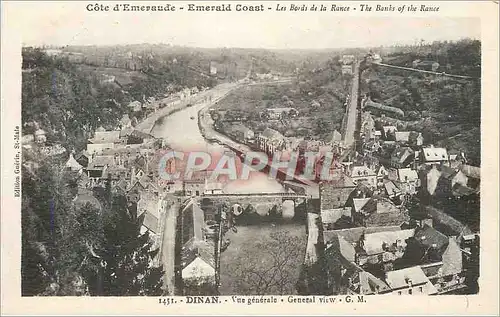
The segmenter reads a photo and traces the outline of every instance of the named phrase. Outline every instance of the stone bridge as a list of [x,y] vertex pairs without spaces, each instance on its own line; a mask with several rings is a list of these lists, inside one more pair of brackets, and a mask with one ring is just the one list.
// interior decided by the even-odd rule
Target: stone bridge
[[244,194],[213,194],[203,195],[203,199],[209,198],[214,204],[226,203],[232,206],[236,204],[240,206],[244,210],[255,210],[259,215],[264,216],[268,214],[273,208],[277,208],[278,211],[281,211],[285,203],[291,205],[293,202],[294,213],[298,206],[306,202],[310,197],[305,195],[286,193],[260,193],[250,194],[246,193]]

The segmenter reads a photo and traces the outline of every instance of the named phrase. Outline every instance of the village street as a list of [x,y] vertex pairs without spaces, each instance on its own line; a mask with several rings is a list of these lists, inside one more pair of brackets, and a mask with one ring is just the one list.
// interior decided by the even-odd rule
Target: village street
[[357,118],[357,111],[359,82],[359,61],[354,64],[353,78],[352,81],[351,90],[348,107],[346,111],[346,119],[347,119],[344,136],[344,142],[346,147],[351,146],[355,141],[355,134]]

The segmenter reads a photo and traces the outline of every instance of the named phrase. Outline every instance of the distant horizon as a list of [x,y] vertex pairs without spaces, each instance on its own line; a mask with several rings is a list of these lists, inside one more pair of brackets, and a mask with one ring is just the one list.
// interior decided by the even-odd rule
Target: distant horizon
[[[230,46],[217,46],[211,47],[191,45],[186,45],[158,42],[139,42],[135,43],[127,43],[105,44],[71,44],[59,45],[49,44],[27,45],[23,43],[22,48],[51,48],[58,49],[70,47],[115,47],[138,46],[144,45],[159,46],[166,46],[174,48],[208,49],[209,50],[230,49],[253,50],[285,51],[320,51],[343,50],[358,49],[381,48],[416,46],[420,46],[420,44],[413,42],[399,43],[370,46],[354,46],[350,47],[344,46],[335,47],[313,48],[298,47],[280,48]],[[444,39],[429,41],[424,40],[423,45],[430,45],[434,42],[456,42],[464,40],[475,40],[480,41],[482,39],[468,36],[464,37],[451,39]]]

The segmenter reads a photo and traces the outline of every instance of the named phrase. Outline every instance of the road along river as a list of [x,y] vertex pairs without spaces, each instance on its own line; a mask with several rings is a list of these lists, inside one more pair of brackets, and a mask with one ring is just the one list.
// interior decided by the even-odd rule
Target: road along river
[[[155,124],[150,133],[156,137],[162,138],[175,150],[188,152],[194,149],[211,153],[222,153],[227,150],[224,146],[207,141],[203,136],[199,128],[198,121],[198,112],[204,108],[212,105],[232,90],[238,88],[233,84],[223,84],[216,87],[211,90],[212,96],[211,101],[201,100],[190,107],[184,109],[176,112],[164,118]],[[243,180],[229,181],[222,190],[226,193],[248,193],[271,192],[285,192],[284,188],[277,180],[269,178],[268,174],[259,173],[252,173],[248,180]]]

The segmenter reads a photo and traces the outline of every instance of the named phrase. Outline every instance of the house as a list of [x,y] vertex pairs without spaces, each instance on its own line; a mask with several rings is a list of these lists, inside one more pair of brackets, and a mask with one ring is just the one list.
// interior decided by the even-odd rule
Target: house
[[370,199],[368,196],[368,198],[364,197],[365,198],[353,198],[352,203],[352,211],[351,215],[358,213],[360,213],[362,208],[363,208]]
[[285,139],[283,135],[277,131],[269,128],[267,128],[257,136],[257,144],[260,149],[269,154],[273,154],[276,151],[280,150],[284,147],[285,143]]
[[337,221],[343,217],[347,217],[349,219],[353,218],[352,217],[351,212],[351,208],[349,207],[345,207],[341,208],[338,208],[323,210],[320,211],[321,221],[323,226],[323,230],[332,230],[337,229],[336,226]]
[[450,238],[427,226],[410,229],[402,229],[397,226],[361,228],[327,231],[323,232],[328,283],[334,294],[383,294],[406,295],[428,295],[445,293],[462,288],[465,280],[462,265],[462,252],[455,238]]
[[126,182],[119,182],[121,188],[125,187],[126,186],[125,190],[128,201],[137,203],[141,198],[141,195],[147,191],[149,185],[146,179],[137,179]]
[[398,197],[402,194],[402,191],[395,185],[393,181],[389,180],[387,180],[383,182],[383,184],[384,188],[387,195],[390,199],[394,199]]
[[77,162],[73,155],[73,153],[70,153],[70,155],[68,159],[65,164],[65,168],[69,169],[71,171],[81,173],[83,170],[83,166]]
[[432,218],[432,224],[435,229],[444,234],[448,236],[452,236],[461,237],[468,235],[473,234],[472,230],[466,225],[457,220],[446,213],[444,211],[431,206],[425,206],[424,211],[431,220]]
[[99,143],[95,144],[91,143],[88,143],[87,146],[86,152],[91,155],[95,154],[98,155],[103,153],[103,151],[112,149],[115,147],[115,143]]
[[385,178],[387,177],[389,173],[388,172],[386,168],[382,165],[381,164],[376,172],[376,176],[379,183]]
[[359,210],[352,213],[353,223],[365,227],[388,226],[399,226],[409,221],[409,217],[407,211],[399,208],[391,201],[389,199],[378,196],[374,196],[364,203],[364,204]]
[[244,143],[252,142],[254,139],[254,133],[252,130],[245,126],[241,124],[236,124],[231,126],[228,132],[233,137],[237,140]]
[[467,186],[468,181],[468,177],[459,169],[454,169],[445,165],[444,165],[439,168],[441,172],[441,177],[448,181],[449,183],[450,188],[454,188],[455,184],[459,184],[463,186]]
[[361,126],[361,131],[364,137],[365,142],[369,141],[370,140],[375,139],[375,122],[372,117],[370,113],[366,112],[364,113],[363,114],[363,120]]
[[412,131],[411,130],[409,137],[408,143],[412,146],[422,146],[424,142],[424,139],[422,134],[418,132]]
[[155,138],[151,135],[138,130],[134,130],[128,135],[127,144],[142,144]]
[[421,168],[421,182],[426,194],[434,196],[446,197],[452,195],[452,192],[456,185],[467,187],[468,181],[468,177],[460,170],[451,168],[445,165],[438,167],[435,164],[430,166],[425,166]]
[[99,156],[95,156],[92,161],[89,168],[95,168],[110,167],[115,165],[114,157],[110,155],[101,155]]
[[369,186],[376,187],[377,185],[377,174],[372,170],[365,165],[360,165],[362,166],[352,166],[349,170],[349,175],[354,183],[357,184],[363,183]]
[[409,168],[403,168],[397,170],[397,176],[398,176],[397,180],[398,186],[402,191],[403,193],[412,195],[416,193],[419,186],[420,188],[420,180],[418,176],[417,171]]
[[81,152],[75,156],[75,159],[81,166],[86,168],[91,162],[92,160],[92,155],[90,155],[87,151],[83,151]]
[[214,283],[215,275],[215,252],[214,245],[206,240],[203,230],[205,223],[203,210],[197,204],[193,199],[190,199],[182,210],[180,219],[181,223],[180,226],[181,254],[181,276],[184,281],[190,280],[201,281],[207,280]]
[[367,154],[368,155],[376,153],[378,153],[382,148],[380,141],[376,140],[370,140],[364,143],[363,144],[363,152]]
[[[211,171],[204,170],[206,171],[197,171],[193,173],[190,179],[183,179],[182,183],[184,195],[189,196],[199,196],[203,195],[206,191],[210,190],[206,188],[211,175]],[[219,192],[219,188],[215,185],[213,185],[214,193]]]
[[[319,159],[316,155],[317,160],[316,164],[313,166],[316,179],[327,181],[332,180],[338,179],[343,173],[343,169],[342,165],[337,162],[335,155],[332,157],[331,161],[323,154],[319,154]],[[304,163],[303,168],[307,163],[307,158],[303,155],[299,154],[299,161]],[[327,163],[330,162],[329,166],[325,165],[325,158]],[[352,178],[350,181],[352,182]]]
[[354,228],[341,230],[325,231],[323,233],[325,249],[324,252],[325,256],[328,285],[334,295],[341,294],[355,294],[366,295],[390,293],[391,289],[383,279],[376,276],[356,263],[359,255],[366,253],[360,246],[364,237],[372,233],[381,232],[394,232],[401,231],[400,227],[396,227]]
[[165,204],[163,200],[157,196],[149,192],[145,192],[141,193],[139,201],[137,201],[137,217],[143,216],[143,222],[141,228],[141,234],[144,234],[145,232],[149,232],[149,237],[153,242],[153,246],[158,246],[161,232],[161,222],[162,216],[165,212]]
[[88,142],[92,144],[105,144],[120,143],[120,131],[102,131],[96,130],[96,131],[93,138],[89,139]]
[[411,148],[407,147],[399,147],[394,150],[391,155],[390,160],[390,165],[391,167],[399,169],[400,168],[404,168],[410,166],[414,161],[414,152]]
[[432,165],[436,165],[447,164],[449,160],[448,154],[446,149],[444,148],[437,148],[431,145],[430,147],[423,148],[420,152],[420,162],[423,164]]
[[120,129],[120,133],[119,136],[122,144],[124,143],[125,145],[128,141],[128,138],[132,133],[134,130],[135,129],[131,126]]
[[434,195],[435,191],[436,191],[438,182],[441,175],[440,171],[437,169],[436,165],[433,165],[429,166],[425,165],[420,168],[419,173],[420,173],[419,177],[423,192],[429,195]]
[[330,290],[334,295],[341,294],[355,294],[364,295],[381,294],[390,292],[390,288],[385,282],[366,271],[354,263],[354,255],[352,245],[339,235],[334,235],[330,242],[330,246],[324,251],[325,255],[327,275],[327,283]]
[[353,73],[353,69],[352,65],[342,65],[341,67],[341,71],[342,75],[352,75]]
[[463,269],[463,262],[462,252],[458,242],[454,237],[449,237],[429,226],[425,225],[425,227],[417,228],[414,237],[407,242],[413,244],[407,248],[407,252],[412,253],[411,258],[418,259],[420,265],[424,267],[427,275],[436,287],[439,293],[444,293],[463,286],[465,279],[462,273]]
[[365,233],[357,242],[357,248],[355,260],[356,264],[362,267],[371,264],[380,264],[384,267],[384,271],[389,271],[393,269],[393,265],[395,261],[403,257],[406,246],[406,240],[414,235],[415,231],[414,229],[407,229],[403,230],[378,231],[371,233]]
[[398,130],[396,126],[383,126],[383,130],[385,139],[389,139],[394,140],[394,138],[389,137],[392,135],[393,137]]
[[115,166],[114,156],[95,156],[89,165],[86,169],[87,174],[90,179],[90,184],[93,186],[104,185],[107,178],[107,172],[108,168]]
[[463,164],[466,164],[467,160],[464,152],[452,149],[451,148],[448,152],[450,164],[450,167],[454,168],[458,167]]
[[402,132],[397,131],[395,133],[394,131],[395,141],[397,142],[404,143],[402,144],[407,144],[409,143],[410,131],[400,131]]
[[419,266],[411,267],[393,271],[386,272],[385,282],[389,285],[392,294],[405,295],[432,295],[438,293],[437,289],[434,286],[424,272]]
[[424,141],[423,138],[422,134],[414,131],[403,131],[399,132],[397,131],[394,133],[395,137],[395,141],[404,144],[412,146],[422,146]]
[[343,55],[340,61],[343,65],[349,65],[353,63],[354,63],[355,59],[355,56],[353,55]]
[[43,129],[39,129],[35,131],[34,136],[34,141],[38,144],[44,145],[47,140],[46,133]]
[[474,189],[479,190],[480,188],[480,176],[481,168],[479,167],[478,167],[465,164],[461,165],[460,170],[468,179],[467,183],[466,185],[471,188]]
[[320,183],[319,188],[320,210],[325,210],[339,208],[344,207],[352,192],[356,189],[356,185],[350,178],[350,177],[342,173],[337,177],[333,178],[332,180],[326,181]]

